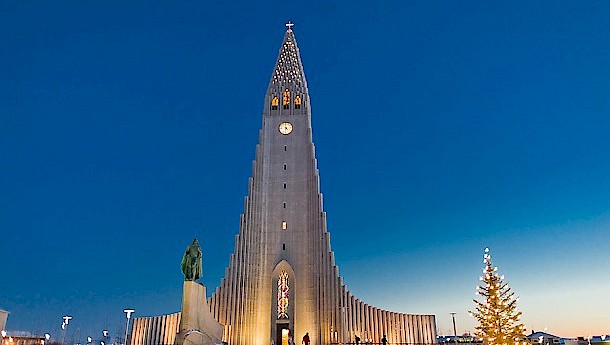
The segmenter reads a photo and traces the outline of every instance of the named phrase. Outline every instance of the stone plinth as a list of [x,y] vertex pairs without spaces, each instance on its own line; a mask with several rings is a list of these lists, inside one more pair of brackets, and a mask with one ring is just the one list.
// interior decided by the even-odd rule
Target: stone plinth
[[5,327],[9,312],[4,310],[0,309],[0,330],[4,330],[6,329]]
[[175,345],[201,345],[222,344],[221,340],[224,327],[216,321],[210,312],[206,299],[206,289],[204,285],[193,281],[185,281],[183,289],[182,309],[178,335],[176,336]]

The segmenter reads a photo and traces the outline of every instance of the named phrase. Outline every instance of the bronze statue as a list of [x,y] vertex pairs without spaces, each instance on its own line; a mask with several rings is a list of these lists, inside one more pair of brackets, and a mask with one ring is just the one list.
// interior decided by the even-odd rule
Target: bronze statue
[[187,248],[181,262],[181,266],[183,273],[185,277],[185,281],[197,281],[202,275],[202,253],[201,248],[196,237],[191,244]]

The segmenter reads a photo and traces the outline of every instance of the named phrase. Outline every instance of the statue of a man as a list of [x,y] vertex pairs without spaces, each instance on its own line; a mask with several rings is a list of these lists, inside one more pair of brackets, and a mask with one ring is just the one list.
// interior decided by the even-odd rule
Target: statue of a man
[[191,244],[187,248],[181,262],[181,266],[183,273],[185,277],[185,281],[197,281],[202,275],[202,253],[201,248],[196,237]]

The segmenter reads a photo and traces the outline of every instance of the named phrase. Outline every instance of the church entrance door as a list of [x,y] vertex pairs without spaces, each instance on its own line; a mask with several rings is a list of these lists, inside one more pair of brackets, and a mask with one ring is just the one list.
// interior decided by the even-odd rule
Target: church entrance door
[[289,323],[278,323],[277,325],[276,344],[279,345],[289,345],[289,335],[290,337]]

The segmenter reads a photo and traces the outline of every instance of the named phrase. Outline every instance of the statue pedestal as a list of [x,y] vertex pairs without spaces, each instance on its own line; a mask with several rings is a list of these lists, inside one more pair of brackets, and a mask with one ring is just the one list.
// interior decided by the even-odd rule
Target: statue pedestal
[[205,345],[222,344],[222,336],[224,327],[215,320],[209,309],[206,298],[206,289],[204,285],[193,281],[185,281],[183,289],[182,308],[179,330],[175,341],[175,345]]

